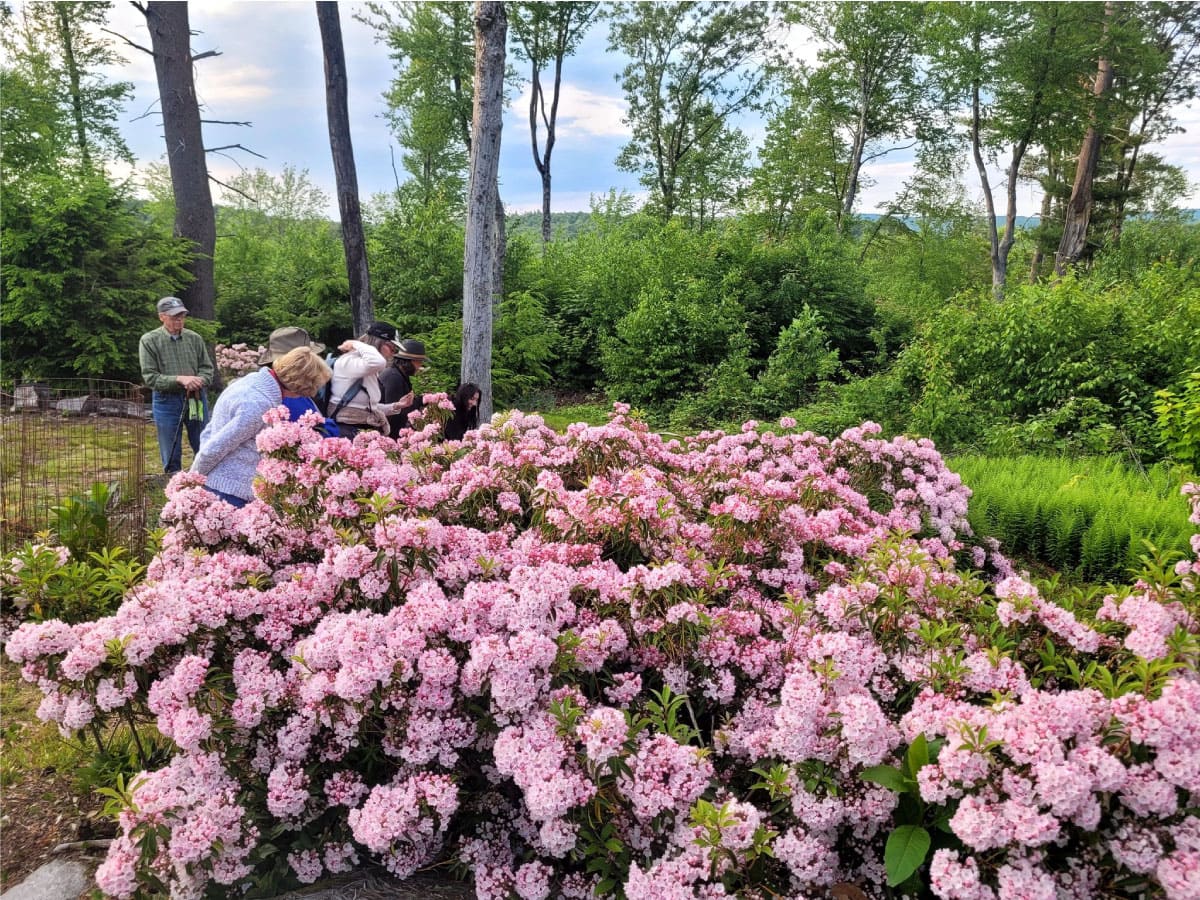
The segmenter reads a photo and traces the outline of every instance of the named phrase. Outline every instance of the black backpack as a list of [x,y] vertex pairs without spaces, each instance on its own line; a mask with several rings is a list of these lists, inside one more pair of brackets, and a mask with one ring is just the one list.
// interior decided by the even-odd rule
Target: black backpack
[[[330,411],[330,399],[332,378],[319,388],[313,399],[321,414],[336,421],[337,415],[345,405],[349,403],[363,387],[363,379],[359,378],[351,384],[336,406]],[[326,356],[326,363],[332,372],[336,363],[337,359],[332,353]]]

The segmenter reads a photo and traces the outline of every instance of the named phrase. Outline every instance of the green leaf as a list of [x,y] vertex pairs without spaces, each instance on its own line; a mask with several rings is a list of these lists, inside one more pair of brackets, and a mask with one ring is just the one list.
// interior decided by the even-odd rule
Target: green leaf
[[885,864],[888,885],[893,887],[905,881],[921,866],[925,859],[931,844],[930,835],[924,827],[912,825],[903,825],[898,827],[889,835],[885,848]]
[[906,759],[909,775],[915,778],[916,774],[921,768],[929,763],[929,748],[924,734],[920,733],[913,741],[907,752]]
[[899,793],[905,793],[909,787],[909,783],[902,772],[894,766],[882,765],[865,768],[859,777],[864,781],[877,784]]

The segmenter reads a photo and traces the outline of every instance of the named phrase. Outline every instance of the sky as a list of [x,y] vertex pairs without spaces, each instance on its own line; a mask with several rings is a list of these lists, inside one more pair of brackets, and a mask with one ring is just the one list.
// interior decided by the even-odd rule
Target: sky
[[[204,118],[252,122],[251,127],[205,124],[206,146],[242,144],[266,159],[237,151],[208,155],[213,177],[224,182],[243,169],[262,168],[277,174],[287,165],[307,172],[310,181],[326,193],[330,218],[338,218],[325,112],[323,64],[315,7],[311,2],[205,0],[189,6],[194,53],[215,49],[221,55],[196,62],[195,76]],[[618,170],[614,162],[629,133],[623,120],[626,104],[615,78],[625,61],[607,48],[607,25],[594,25],[577,54],[565,62],[556,141],[552,162],[552,209],[556,212],[589,210],[592,199],[613,189],[644,197],[635,175]],[[400,148],[386,123],[384,94],[393,76],[393,64],[375,30],[354,17],[366,11],[364,3],[340,2],[339,7],[347,64],[352,138],[361,198],[391,191],[404,176]],[[528,121],[529,86],[526,82],[505,111],[500,160],[501,196],[509,213],[541,209],[541,182],[533,164]],[[126,65],[110,74],[133,83],[134,94],[121,121],[122,131],[139,165],[166,160],[151,56],[125,46]],[[1154,148],[1187,171],[1193,191],[1183,205],[1200,208],[1200,112],[1194,106],[1174,111],[1186,130]],[[874,183],[860,193],[858,212],[871,212],[896,194],[913,167],[912,152],[891,154],[864,169]],[[145,48],[151,43],[142,15],[127,2],[114,3],[108,27]],[[1037,215],[1041,194],[1034,185],[1021,184],[1018,193],[1018,215]],[[812,62],[816,49],[802,32],[790,32],[786,42],[795,56]],[[765,133],[765,123],[755,117],[738,122],[756,147]],[[979,198],[978,180],[971,171],[965,181],[968,199]],[[525,66],[509,58],[527,82]]]

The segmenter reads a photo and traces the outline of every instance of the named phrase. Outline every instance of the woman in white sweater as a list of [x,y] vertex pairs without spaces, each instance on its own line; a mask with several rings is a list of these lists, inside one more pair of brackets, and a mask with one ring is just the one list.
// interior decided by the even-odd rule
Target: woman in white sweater
[[200,449],[193,461],[191,471],[206,475],[205,488],[235,507],[242,507],[253,498],[253,481],[260,458],[255,437],[264,427],[263,414],[282,404],[283,397],[311,396],[330,379],[330,370],[321,358],[308,347],[301,347],[288,352],[274,362],[273,368],[265,367],[234,382],[222,392],[213,407],[210,420],[200,437]]
[[379,378],[390,362],[399,344],[395,327],[385,322],[374,322],[360,339],[344,341],[338,348],[341,354],[334,361],[328,408],[329,414],[338,424],[341,435],[352,439],[359,430],[370,428],[387,434],[389,429],[388,416],[399,412],[414,403],[412,392],[393,403],[381,402],[382,389]]

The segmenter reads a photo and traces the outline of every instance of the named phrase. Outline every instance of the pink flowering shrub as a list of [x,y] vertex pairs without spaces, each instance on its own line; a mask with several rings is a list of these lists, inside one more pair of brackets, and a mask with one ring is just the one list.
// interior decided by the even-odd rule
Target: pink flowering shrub
[[257,370],[259,366],[258,360],[265,349],[264,347],[250,348],[244,343],[236,343],[231,345],[216,344],[214,350],[217,367],[226,378],[233,379]]
[[[164,889],[188,897],[254,876],[310,882],[370,859],[402,877],[447,856],[469,868],[481,898],[825,896],[841,881],[882,896],[888,883],[942,897],[1092,897],[1106,891],[1200,897],[1200,683],[1196,682],[1198,563],[1189,559],[1104,599],[1055,604],[968,533],[966,490],[928,441],[882,440],[870,423],[834,439],[756,428],[664,441],[617,405],[608,425],[555,432],[520,412],[441,444],[436,406],[422,429],[395,441],[373,434],[333,440],[269,413],[255,502],[233,511],[184,473],[171,482],[162,551],[114,615],[91,623],[23,625],[7,650],[46,695],[39,714],[70,732],[115,714],[150,718],[178,749],[172,763],[134,783],[98,885],[122,899]],[[1200,490],[1189,486],[1197,522]]]

